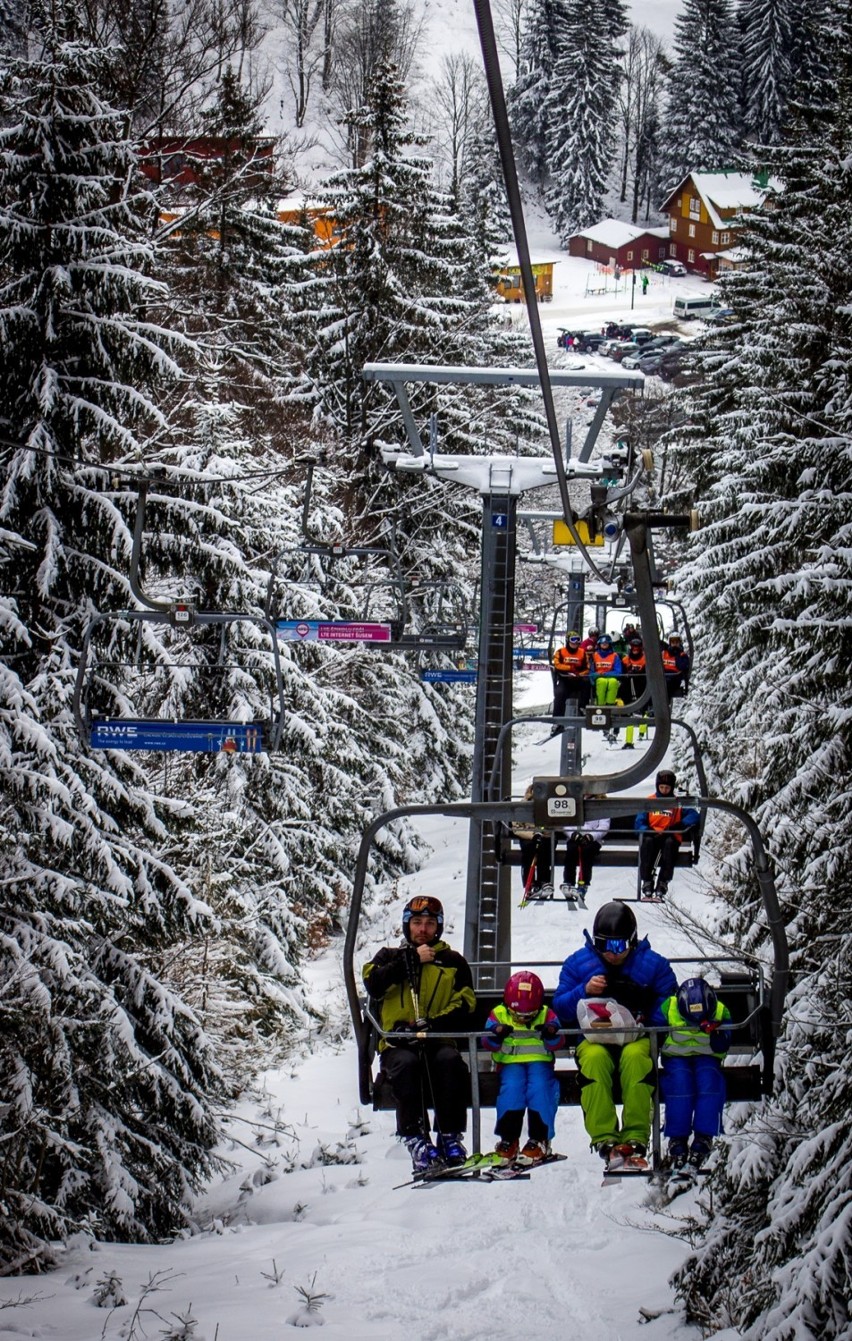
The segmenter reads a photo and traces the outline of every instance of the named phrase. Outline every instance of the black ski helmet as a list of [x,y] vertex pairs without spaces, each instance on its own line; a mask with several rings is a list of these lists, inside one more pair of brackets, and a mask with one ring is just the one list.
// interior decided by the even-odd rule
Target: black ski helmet
[[607,941],[620,940],[625,941],[625,948],[629,948],[637,942],[637,927],[635,915],[629,906],[621,902],[613,901],[603,905],[596,914],[593,926],[593,938],[595,949],[601,952],[607,949]]
[[435,896],[417,895],[410,899],[403,910],[402,919],[402,928],[405,939],[410,942],[410,921],[413,916],[430,916],[435,918],[437,922],[437,940],[441,937],[444,925],[444,916],[442,903]]
[[656,780],[655,784],[658,791],[661,784],[670,786],[674,792],[676,784],[676,776],[672,770],[660,770],[656,776]]

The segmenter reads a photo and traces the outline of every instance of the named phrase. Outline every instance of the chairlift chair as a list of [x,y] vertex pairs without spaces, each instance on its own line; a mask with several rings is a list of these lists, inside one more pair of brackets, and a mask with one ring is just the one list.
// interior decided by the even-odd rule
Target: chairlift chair
[[[258,753],[278,750],[281,742],[285,711],[282,670],[274,627],[265,618],[245,613],[199,612],[186,602],[177,602],[168,610],[127,610],[96,615],[85,631],[73,694],[73,711],[80,740],[89,748],[214,753]],[[224,698],[229,692],[227,681],[247,674],[255,683],[259,672],[271,677],[268,716],[248,719],[224,713],[195,718],[178,712],[153,715],[132,711],[141,697],[144,704],[158,698],[168,704],[169,695],[156,683],[168,675],[195,682],[195,697]],[[266,651],[238,646],[228,633],[242,625],[261,630],[268,645]],[[218,630],[213,648],[205,631]]]

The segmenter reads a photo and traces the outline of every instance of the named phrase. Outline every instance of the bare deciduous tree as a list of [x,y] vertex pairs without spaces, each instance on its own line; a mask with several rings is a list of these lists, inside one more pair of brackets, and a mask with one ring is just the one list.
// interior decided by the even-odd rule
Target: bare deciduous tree
[[522,37],[527,8],[527,0],[495,0],[494,7],[495,31],[499,48],[511,61],[512,68],[508,75],[508,82],[512,83],[517,77],[521,62]]
[[448,167],[449,191],[455,205],[459,204],[466,174],[465,170],[473,142],[487,112],[487,97],[482,72],[478,64],[471,56],[461,53],[453,53],[442,58],[440,77],[433,90],[437,127],[436,137],[441,156]]
[[632,177],[632,220],[636,223],[641,202],[649,198],[654,171],[654,158],[659,107],[663,76],[666,66],[665,48],[661,40],[646,27],[631,27],[623,60],[623,78],[620,85],[618,104],[618,117],[621,139],[620,178],[620,201],[626,202]]
[[305,119],[312,81],[317,71],[321,72],[324,64],[325,52],[318,39],[317,29],[322,34],[325,30],[320,27],[328,0],[280,0],[278,12],[286,33],[284,67],[295,100],[294,113],[297,127],[302,127]]
[[361,167],[369,151],[369,139],[350,114],[365,106],[368,85],[379,62],[386,59],[394,65],[403,84],[408,84],[425,20],[416,14],[412,0],[401,4],[394,0],[356,0],[340,17],[334,49],[329,95],[331,103],[346,131],[346,153],[353,167]]
[[119,48],[122,55],[112,68],[112,86],[108,91],[111,101],[130,112],[132,135],[143,140],[155,133],[168,134],[197,131],[199,113],[226,69],[232,67],[244,85],[256,84],[250,62],[265,32],[258,13],[258,0],[185,0],[175,5],[168,0],[80,0],[80,14],[86,37],[98,46]]

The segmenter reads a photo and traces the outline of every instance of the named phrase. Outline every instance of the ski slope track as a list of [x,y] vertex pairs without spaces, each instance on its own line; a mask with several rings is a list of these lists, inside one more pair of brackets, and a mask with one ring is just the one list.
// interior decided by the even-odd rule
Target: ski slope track
[[[62,1341],[134,1341],[164,1337],[201,1341],[278,1341],[305,1326],[322,1324],[327,1341],[557,1341],[577,1335],[607,1341],[699,1338],[700,1330],[683,1322],[666,1281],[687,1253],[687,1243],[670,1233],[708,1192],[704,1183],[680,1197],[666,1213],[650,1208],[647,1180],[633,1178],[602,1189],[600,1159],[590,1153],[579,1108],[559,1109],[554,1147],[569,1157],[523,1181],[394,1188],[411,1177],[408,1153],[394,1139],[394,1115],[359,1108],[355,1048],[350,1035],[337,942],[313,961],[308,970],[313,997],[329,1021],[284,1070],[262,1074],[258,1095],[241,1103],[226,1127],[235,1140],[221,1151],[230,1169],[197,1200],[194,1234],[159,1246],[98,1245],[81,1235],[60,1252],[60,1269],[43,1277],[0,1280],[0,1338],[58,1338]],[[381,943],[397,943],[402,904],[413,892],[433,892],[444,900],[448,942],[461,947],[465,890],[467,824],[430,816],[423,826],[433,851],[422,870],[387,890],[365,924],[359,967]],[[576,947],[599,906],[617,894],[633,894],[634,872],[628,868],[596,870],[586,910],[572,911],[562,902],[513,909],[513,956],[518,960],[561,960]],[[656,949],[673,956],[701,952],[677,922],[678,906],[698,916],[708,908],[701,866],[677,872],[667,905],[635,906],[640,927]],[[517,795],[529,774],[557,771],[558,741],[535,747],[541,727],[533,724],[516,735],[513,790]],[[518,705],[524,712],[545,710],[550,677],[529,674],[519,680]],[[624,757],[596,734],[590,738],[592,768],[615,772]],[[128,1302],[112,1311],[94,1304],[95,1287],[114,1273]],[[483,1110],[483,1147],[492,1146],[493,1110]],[[324,1296],[308,1313],[300,1288]],[[559,973],[555,968],[540,971],[550,992]],[[180,1318],[195,1319],[195,1327],[179,1327]]]

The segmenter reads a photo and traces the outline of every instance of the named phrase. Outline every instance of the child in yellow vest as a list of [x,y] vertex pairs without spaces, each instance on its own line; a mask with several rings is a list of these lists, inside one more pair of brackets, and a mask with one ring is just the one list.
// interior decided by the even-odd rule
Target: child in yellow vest
[[[494,1156],[494,1163],[533,1164],[549,1157],[559,1096],[559,1086],[554,1073],[554,1053],[563,1044],[558,1017],[544,1002],[544,988],[536,973],[521,971],[512,975],[506,985],[502,1004],[494,1008],[487,1020],[483,1046],[494,1053],[500,1076],[495,1132],[499,1139]],[[528,1139],[523,1149],[519,1149],[525,1111],[527,1115]]]

